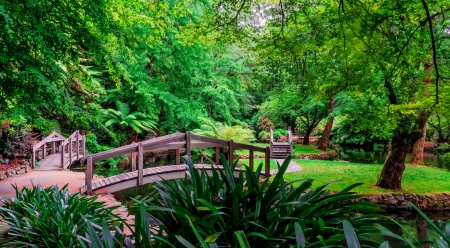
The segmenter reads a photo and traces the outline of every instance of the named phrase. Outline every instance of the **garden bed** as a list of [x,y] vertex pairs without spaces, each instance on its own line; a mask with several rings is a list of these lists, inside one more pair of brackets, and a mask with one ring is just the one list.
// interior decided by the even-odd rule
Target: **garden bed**
[[12,159],[9,163],[4,163],[0,164],[0,181],[10,177],[18,176],[26,173],[30,171],[29,162],[25,160]]

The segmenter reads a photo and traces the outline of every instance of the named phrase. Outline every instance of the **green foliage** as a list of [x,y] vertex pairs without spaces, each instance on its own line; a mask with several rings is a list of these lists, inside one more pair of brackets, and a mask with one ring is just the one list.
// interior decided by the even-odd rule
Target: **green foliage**
[[[378,208],[372,204],[364,202],[350,202],[361,197],[350,191],[359,184],[350,186],[338,193],[332,195],[326,188],[329,183],[313,190],[309,189],[312,183],[312,179],[299,179],[292,182],[285,182],[283,175],[288,166],[290,159],[286,160],[279,168],[279,172],[271,181],[267,179],[260,183],[259,176],[262,169],[262,163],[255,172],[246,167],[236,179],[233,175],[237,162],[230,166],[222,155],[223,169],[212,169],[211,177],[204,170],[200,171],[196,170],[191,161],[187,158],[191,179],[187,181],[176,180],[175,182],[157,182],[156,190],[160,193],[144,200],[147,212],[160,222],[160,228],[167,234],[164,238],[169,242],[178,246],[182,245],[190,247],[207,243],[214,246],[271,247],[298,245],[304,244],[308,247],[319,247],[329,245],[346,245],[350,224],[346,227],[341,224],[344,219],[355,228],[356,235],[361,245],[378,246],[377,241],[372,240],[373,235],[380,234],[386,230],[373,222],[384,223],[382,216],[374,213],[379,212]],[[300,187],[292,187],[295,182],[300,183]]]
[[120,222],[120,218],[111,212],[117,207],[106,207],[104,202],[96,202],[97,196],[92,197],[80,196],[79,193],[69,194],[67,189],[67,185],[60,189],[56,185],[45,189],[39,184],[29,189],[25,187],[19,190],[15,186],[16,196],[11,198],[1,198],[0,216],[10,229],[11,238],[7,239],[1,246],[58,247],[76,247],[79,242],[78,236],[84,236],[87,232],[87,224],[90,222],[99,223],[103,220],[107,228]]
[[[96,165],[107,167],[105,168],[97,168],[99,173],[102,175],[106,175],[119,174],[124,170],[117,168],[118,164],[126,159],[126,155],[116,157],[110,158],[104,161],[97,162]],[[101,152],[109,150],[114,148],[116,147],[112,147],[105,145],[101,145],[97,142],[97,138],[96,134],[92,133],[88,133],[87,135],[86,133],[86,151],[88,154],[92,154]],[[107,168],[109,168],[113,169],[113,171],[109,171]]]
[[443,157],[443,161],[445,166],[450,170],[450,153],[446,153]]
[[253,131],[247,128],[238,125],[232,126],[228,126],[221,123],[216,123],[208,119],[199,117],[199,119],[202,124],[200,129],[193,130],[193,132],[199,135],[225,140],[232,140],[239,143],[249,143],[256,140]]
[[130,113],[130,106],[118,100],[115,102],[117,110],[111,109],[107,109],[103,110],[99,116],[99,121],[107,127],[115,125],[124,130],[130,128],[139,134],[145,131],[149,132],[151,129],[155,128],[155,123],[151,116],[144,113],[138,112],[134,112]]

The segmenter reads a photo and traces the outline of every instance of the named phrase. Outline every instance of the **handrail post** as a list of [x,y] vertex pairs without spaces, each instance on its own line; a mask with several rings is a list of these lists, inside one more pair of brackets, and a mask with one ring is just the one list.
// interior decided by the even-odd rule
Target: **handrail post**
[[251,170],[254,170],[254,152],[253,150],[249,150],[249,166]]
[[266,147],[265,156],[265,173],[266,177],[270,177],[270,148],[268,147]]
[[179,160],[181,160],[180,157],[180,149],[175,149],[175,157],[176,157],[175,161],[176,159],[175,164],[178,165],[179,165],[181,161]]
[[46,143],[44,143],[42,147],[43,147],[43,151],[42,149],[43,153],[43,159],[47,158],[46,157]]
[[61,162],[61,168],[64,169],[64,145],[62,142],[60,146]]
[[139,143],[138,148],[138,186],[144,185],[143,184],[143,147],[142,143]]
[[54,140],[52,143],[52,154],[55,154],[56,150],[56,145]]
[[34,169],[35,165],[35,152],[34,148],[32,148],[31,159],[31,168]]
[[79,137],[79,130],[76,130],[76,156],[78,161],[79,157],[79,140],[80,142]]
[[186,132],[186,155],[190,157],[189,158],[191,157],[191,136],[190,132]]
[[230,140],[229,143],[229,155],[228,160],[230,161],[228,161],[230,168],[233,164],[233,157],[234,149],[233,145],[234,147],[233,142],[234,144],[233,140]]
[[82,135],[82,146],[83,156],[86,156],[86,136],[84,135]]
[[216,165],[219,165],[220,163],[220,154],[221,150],[220,152],[220,147],[216,147],[215,150],[215,161]]
[[69,137],[68,142],[69,158],[69,165],[72,164],[72,139],[73,138]]
[[87,195],[91,195],[92,193],[92,185],[93,169],[92,156],[88,156],[87,159],[87,163],[85,171],[86,192]]

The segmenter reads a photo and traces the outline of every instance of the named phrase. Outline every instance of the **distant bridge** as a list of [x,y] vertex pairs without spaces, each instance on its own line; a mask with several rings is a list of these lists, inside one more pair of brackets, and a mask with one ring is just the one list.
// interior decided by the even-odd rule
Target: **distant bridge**
[[[109,193],[136,186],[139,186],[161,180],[168,180],[186,177],[187,165],[180,165],[180,149],[186,149],[186,155],[191,156],[191,148],[215,148],[215,164],[220,165],[220,155],[222,146],[228,148],[227,155],[228,161],[233,161],[233,154],[236,149],[245,149],[249,151],[249,157],[250,161],[249,166],[253,171],[254,167],[254,151],[265,152],[265,164],[264,177],[270,177],[270,147],[263,148],[247,144],[237,143],[231,140],[229,141],[211,138],[188,133],[177,133],[139,142],[94,154],[85,156],[79,159],[79,163],[85,166],[85,185],[80,188],[81,192],[86,194],[99,193]],[[132,164],[131,172],[129,172],[106,178],[96,182],[92,182],[93,172],[93,164],[100,161],[127,154],[132,154]],[[145,150],[171,150],[175,150],[176,158],[176,165],[170,165],[143,169],[143,154]],[[194,166],[199,169],[204,168],[210,172],[212,165],[198,164]],[[238,168],[234,175],[239,175]]]

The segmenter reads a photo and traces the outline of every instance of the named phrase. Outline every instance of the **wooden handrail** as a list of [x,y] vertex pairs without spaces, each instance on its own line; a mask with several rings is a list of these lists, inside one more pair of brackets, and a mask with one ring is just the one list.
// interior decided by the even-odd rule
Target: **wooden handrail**
[[46,156],[46,144],[51,142],[52,144],[52,152],[54,155],[55,151],[55,142],[59,142],[65,140],[65,138],[61,135],[55,131],[52,132],[52,133],[42,140],[32,147],[31,158],[31,167],[33,168],[35,167],[36,155],[35,153],[42,147],[43,147],[42,151],[43,157],[44,159]]
[[75,141],[76,151],[76,160],[80,159],[80,142],[82,143],[81,148],[82,146],[82,150],[81,152],[84,157],[86,154],[86,146],[85,144],[86,140],[85,135],[81,135],[79,131],[80,130],[77,130],[71,134],[68,138],[64,140],[60,146],[61,156],[61,168],[64,169],[65,163],[64,159],[65,147],[68,146],[69,160],[69,167],[72,163],[72,149],[73,141]]
[[[90,155],[79,159],[80,164],[86,164],[86,194],[92,194],[92,178],[95,161],[96,162],[123,155],[132,154],[132,170],[137,170],[138,175],[136,185],[138,186],[142,185],[143,157],[144,150],[169,149],[176,149],[176,164],[180,164],[180,148],[185,148],[188,156],[191,154],[191,148],[202,147],[216,147],[216,156],[215,161],[218,165],[219,159],[220,147],[229,147],[228,160],[232,162],[234,149],[247,149],[250,153],[250,168],[254,168],[254,151],[264,152],[266,157],[265,160],[265,173],[268,178],[270,175],[270,156],[271,148],[267,147],[263,148],[246,144],[236,143],[232,140],[228,141],[207,137],[201,136],[189,132],[185,133],[177,133],[148,140],[131,144],[106,151]],[[136,167],[136,156],[138,161]]]

